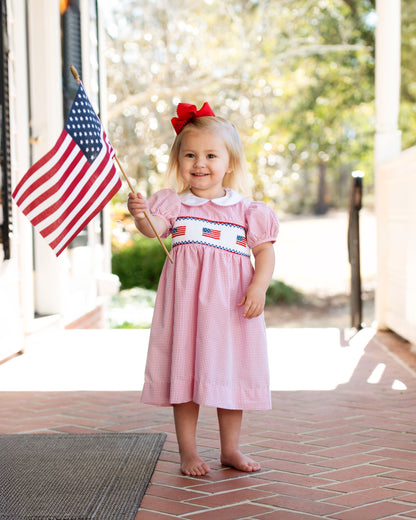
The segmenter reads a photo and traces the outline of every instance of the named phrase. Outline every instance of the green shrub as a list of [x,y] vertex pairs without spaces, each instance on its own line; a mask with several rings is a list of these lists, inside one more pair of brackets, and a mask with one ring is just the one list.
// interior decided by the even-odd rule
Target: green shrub
[[266,293],[266,305],[275,305],[283,303],[290,304],[296,304],[301,303],[303,299],[303,295],[298,291],[292,287],[285,284],[284,282],[273,279]]
[[150,328],[150,324],[134,324],[130,322],[123,322],[122,324],[114,326],[114,327],[111,328],[118,329],[148,329]]
[[[121,284],[121,289],[127,289],[135,287],[142,287],[148,289],[157,289],[159,278],[166,258],[166,254],[157,239],[150,239],[143,237],[138,237],[131,246],[124,249],[118,252],[113,253],[112,258],[112,272],[119,277]],[[170,240],[165,240],[164,243],[169,250]]]

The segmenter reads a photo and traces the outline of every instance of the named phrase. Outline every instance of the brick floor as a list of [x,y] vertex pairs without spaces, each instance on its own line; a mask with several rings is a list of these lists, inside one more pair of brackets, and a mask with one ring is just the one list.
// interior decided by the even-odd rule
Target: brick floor
[[[177,518],[192,520],[234,520],[251,518],[260,520],[308,520],[321,519],[346,520],[403,520],[416,518],[416,380],[414,357],[407,344],[392,334],[378,333],[365,345],[350,378],[330,389],[273,390],[273,411],[246,413],[242,435],[243,450],[262,462],[262,472],[246,474],[221,466],[219,462],[218,436],[215,410],[202,407],[198,431],[198,441],[202,456],[209,461],[212,471],[205,477],[195,478],[182,476],[179,472],[177,447],[170,409],[145,406],[139,403],[140,392],[135,390],[126,391],[0,391],[0,433],[55,432],[83,432],[123,431],[128,432],[162,431],[167,433],[167,439],[151,483],[135,520],[166,520]],[[318,361],[323,374],[334,370],[333,358],[326,350],[318,352],[321,357]],[[352,348],[348,342],[342,341],[334,349]],[[6,373],[6,365],[0,365],[0,390],[2,374]]]

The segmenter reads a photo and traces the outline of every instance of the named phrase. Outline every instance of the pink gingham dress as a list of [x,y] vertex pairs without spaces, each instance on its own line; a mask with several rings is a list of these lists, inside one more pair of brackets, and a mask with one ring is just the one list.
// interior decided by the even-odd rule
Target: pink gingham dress
[[264,315],[249,320],[242,317],[242,307],[237,306],[253,276],[253,268],[250,257],[250,249],[262,243],[276,240],[279,225],[275,212],[262,202],[251,202],[227,187],[225,197],[209,200],[197,197],[190,192],[179,195],[174,190],[160,190],[149,199],[150,213],[163,218],[169,227],[165,236],[172,234],[172,256],[174,264],[166,261],[160,278],[151,330],[142,399],[143,403],[165,406],[193,401],[198,404],[228,409],[253,410],[269,409],[271,405]]

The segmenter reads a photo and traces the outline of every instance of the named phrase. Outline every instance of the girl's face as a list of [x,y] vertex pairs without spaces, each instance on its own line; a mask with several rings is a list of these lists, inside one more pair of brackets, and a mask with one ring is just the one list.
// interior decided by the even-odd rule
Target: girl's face
[[209,131],[192,129],[184,134],[179,151],[179,169],[182,180],[191,187],[192,192],[196,195],[203,198],[211,199],[220,197],[224,195],[224,190],[222,185],[223,179],[230,166],[230,157],[222,137]]

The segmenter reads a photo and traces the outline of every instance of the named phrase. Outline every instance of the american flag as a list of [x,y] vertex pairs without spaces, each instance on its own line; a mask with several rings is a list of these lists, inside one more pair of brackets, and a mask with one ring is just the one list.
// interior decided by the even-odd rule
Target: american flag
[[181,236],[184,236],[186,232],[186,226],[177,226],[172,229],[172,236],[173,238]]
[[115,154],[106,134],[80,82],[78,90],[63,130],[54,147],[31,167],[18,184],[12,195],[17,205],[28,218],[35,228],[45,239],[57,257],[89,222],[95,216],[101,211],[121,187],[121,181],[112,160]]
[[202,236],[209,237],[215,239],[220,239],[221,232],[222,231],[204,227],[202,232]]
[[237,235],[236,244],[240,245],[244,247],[246,247],[247,244],[246,237],[241,235]]

